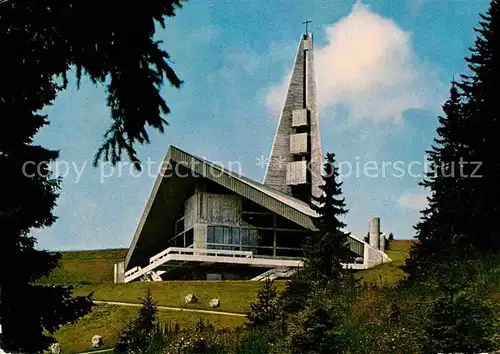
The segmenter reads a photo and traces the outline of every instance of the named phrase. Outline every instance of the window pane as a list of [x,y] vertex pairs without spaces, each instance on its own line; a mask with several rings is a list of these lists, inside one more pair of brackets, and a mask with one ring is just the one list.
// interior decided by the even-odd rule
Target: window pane
[[238,228],[232,228],[232,236],[233,244],[238,245],[240,244],[240,229]]
[[240,236],[241,234],[241,241],[242,245],[248,245],[249,243],[249,230],[247,229],[241,229]]
[[224,239],[223,243],[226,244],[230,244],[232,243],[231,232],[231,228],[227,227],[226,227],[224,229]]
[[215,243],[223,243],[223,231],[221,227],[215,227]]
[[256,230],[249,230],[249,243],[247,244],[253,245],[257,245],[258,235],[258,231]]
[[208,226],[207,231],[207,243],[214,243],[215,241],[215,231],[213,226]]

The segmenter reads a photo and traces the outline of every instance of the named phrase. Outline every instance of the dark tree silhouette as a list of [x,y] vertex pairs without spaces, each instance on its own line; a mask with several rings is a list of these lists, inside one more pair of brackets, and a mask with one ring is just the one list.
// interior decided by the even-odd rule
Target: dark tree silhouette
[[268,325],[275,320],[278,314],[277,297],[276,288],[273,281],[266,277],[263,287],[258,291],[256,302],[250,304],[250,310],[247,315],[248,320],[247,325],[249,328],[264,327]]
[[340,198],[342,183],[337,182],[338,174],[338,170],[335,166],[335,154],[328,153],[326,156],[326,161],[324,165],[324,184],[320,187],[323,192],[320,197],[312,197],[311,208],[319,214],[319,218],[314,218],[313,222],[317,230],[308,236],[304,245],[304,267],[306,276],[309,280],[322,283],[339,280],[344,277],[345,273],[342,264],[349,261],[350,251],[348,244],[348,234],[341,230],[346,225],[337,218],[347,213],[344,198]]
[[497,342],[495,337],[498,332],[498,323],[494,303],[488,294],[473,288],[477,272],[473,265],[463,261],[454,261],[449,263],[447,268],[438,279],[438,289],[439,293],[431,311],[424,333],[424,352],[429,353],[437,352],[444,353],[469,353],[494,352],[497,348]]
[[473,258],[481,254],[500,251],[500,241],[496,225],[497,221],[500,217],[500,207],[498,203],[500,196],[500,156],[497,152],[497,142],[500,131],[498,88],[500,81],[500,1],[492,0],[486,14],[482,15],[477,30],[478,36],[472,49],[470,57],[466,59],[470,71],[470,75],[463,75],[459,82],[453,83],[448,101],[443,107],[445,116],[439,118],[438,136],[429,153],[431,161],[435,167],[435,172],[428,174],[422,185],[431,190],[429,205],[422,213],[422,221],[416,226],[419,242],[414,246],[407,264],[406,269],[412,277],[438,271],[441,266],[454,259]]
[[450,91],[450,98],[443,106],[444,116],[439,118],[440,125],[437,129],[438,137],[434,139],[435,145],[427,152],[433,169],[427,173],[427,178],[419,184],[431,190],[428,207],[422,213],[421,221],[416,225],[418,243],[413,245],[409,258],[406,263],[405,269],[412,277],[438,271],[440,265],[470,251],[465,234],[469,232],[468,215],[471,211],[468,191],[464,188],[466,179],[461,172],[464,166],[462,162],[468,160],[468,150],[465,143],[466,137],[466,126],[461,99],[458,89],[454,83]]
[[0,45],[4,53],[0,73],[0,175],[0,270],[0,315],[3,331],[2,344],[5,349],[37,352],[47,347],[52,340],[44,331],[51,333],[61,325],[72,322],[90,310],[92,303],[89,297],[71,298],[71,289],[58,286],[43,287],[35,284],[36,280],[47,274],[58,265],[59,255],[36,250],[36,240],[30,235],[33,229],[50,226],[56,219],[52,212],[58,195],[59,180],[53,177],[44,163],[54,161],[59,153],[33,144],[34,135],[49,122],[49,118],[40,114],[40,110],[53,103],[58,93],[67,87],[67,72],[75,68],[78,86],[83,75],[88,76],[92,82],[106,87],[112,122],[103,144],[95,156],[95,164],[102,157],[116,164],[124,151],[134,163],[139,160],[133,145],[150,142],[146,126],[162,132],[166,124],[163,116],[170,111],[160,92],[165,79],[176,88],[182,84],[169,64],[169,56],[153,38],[156,24],[165,27],[165,19],[175,15],[175,9],[181,6],[180,0],[151,0],[144,4],[133,2],[82,0],[55,1],[47,0],[28,1],[6,1],[0,3]]
[[500,1],[492,0],[486,14],[480,16],[479,26],[475,29],[478,35],[470,55],[466,60],[470,71],[470,75],[463,75],[460,85],[465,100],[464,111],[466,118],[470,166],[467,171],[470,177],[466,181],[466,187],[470,194],[470,207],[474,212],[469,215],[468,222],[471,230],[466,234],[470,242],[480,253],[500,252],[500,239],[496,225],[500,215],[500,187],[498,183],[500,176],[500,156],[497,152],[498,148],[498,137],[500,133],[500,101],[498,97],[498,86],[500,82]]
[[144,297],[140,299],[142,305],[139,311],[137,318],[126,328],[120,333],[118,343],[115,345],[114,352],[122,354],[133,353],[153,354],[158,352],[158,348],[162,349],[162,345],[164,345],[165,339],[157,320],[157,304],[152,295],[150,288],[148,288]]

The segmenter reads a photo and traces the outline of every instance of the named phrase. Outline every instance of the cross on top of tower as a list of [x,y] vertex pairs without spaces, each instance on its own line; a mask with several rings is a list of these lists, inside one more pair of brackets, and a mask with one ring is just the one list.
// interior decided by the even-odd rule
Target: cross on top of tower
[[307,20],[301,23],[304,24],[305,24],[305,34],[308,34],[308,24],[312,22],[313,21]]

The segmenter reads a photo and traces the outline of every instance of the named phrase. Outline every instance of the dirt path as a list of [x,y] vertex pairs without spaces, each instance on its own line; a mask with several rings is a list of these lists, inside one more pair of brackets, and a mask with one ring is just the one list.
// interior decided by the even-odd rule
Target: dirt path
[[[163,306],[157,306],[158,310],[162,310],[177,311],[192,312],[210,314],[223,315],[239,317],[246,317],[246,314],[227,312],[211,310],[196,309],[186,308],[173,307]],[[143,305],[136,303],[119,302],[107,301],[102,301],[94,300],[93,302],[96,304],[105,304],[121,306],[139,307]]]
[[114,350],[115,349],[105,349],[103,350],[96,350],[88,352],[81,352],[77,354],[92,354],[101,353],[110,352]]

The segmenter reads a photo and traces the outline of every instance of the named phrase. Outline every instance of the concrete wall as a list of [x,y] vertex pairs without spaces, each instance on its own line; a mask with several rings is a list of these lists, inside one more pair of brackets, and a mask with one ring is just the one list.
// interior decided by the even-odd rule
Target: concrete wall
[[365,244],[364,251],[364,264],[365,268],[370,268],[376,265],[384,263],[391,262],[392,260],[384,253],[368,244]]
[[194,247],[197,248],[206,248],[207,225],[208,224],[195,224],[193,228]]
[[386,239],[385,234],[381,233],[383,234],[380,234],[379,243],[379,249],[384,252],[385,252],[386,248]]
[[199,218],[198,213],[199,215],[199,194],[194,194],[194,195],[185,201],[184,208],[184,227],[186,230],[191,228],[197,222]]
[[205,224],[234,225],[238,225],[241,223],[242,209],[242,197],[237,195],[213,194],[201,192],[197,192],[185,202],[184,217],[185,229],[188,229],[192,227],[196,224],[204,223]]
[[207,229],[208,225],[233,226],[248,226],[242,219],[242,197],[237,195],[217,194],[213,194],[197,191],[194,195],[185,202],[184,218],[185,230],[193,228],[193,242],[195,248],[206,248]]
[[242,212],[242,197],[237,195],[211,194],[205,193],[201,204],[202,216],[201,220],[208,224],[231,225],[237,225],[241,222]]

